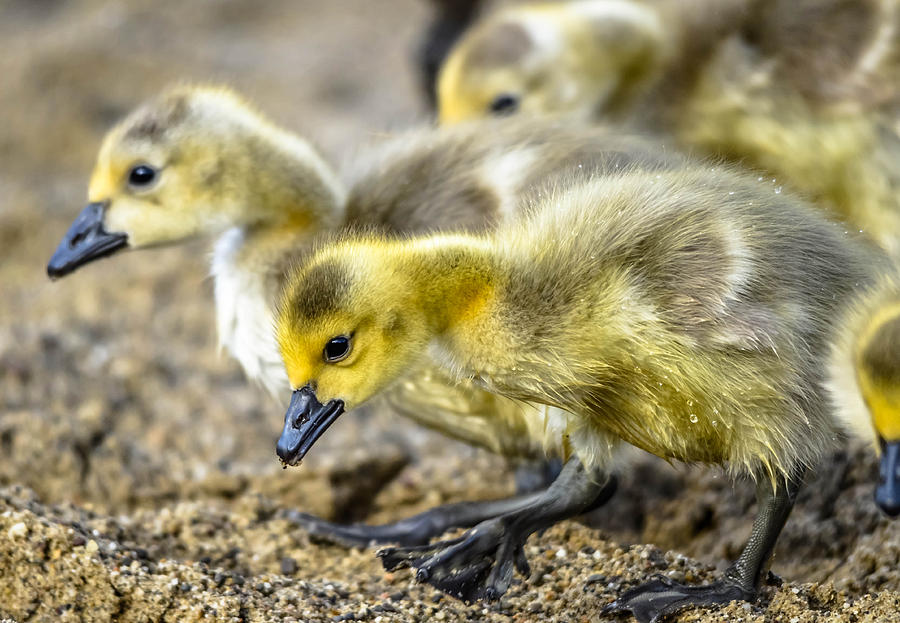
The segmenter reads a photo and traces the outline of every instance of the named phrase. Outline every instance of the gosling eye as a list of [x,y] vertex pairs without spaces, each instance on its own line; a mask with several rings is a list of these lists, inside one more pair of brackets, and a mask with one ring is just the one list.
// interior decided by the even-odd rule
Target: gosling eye
[[519,99],[517,96],[510,94],[500,94],[490,103],[490,111],[497,116],[508,115],[516,112],[519,106]]
[[157,170],[147,164],[142,164],[133,167],[130,171],[128,177],[128,181],[129,185],[135,188],[145,188],[154,182],[157,177]]
[[323,358],[326,363],[335,363],[344,360],[349,354],[351,350],[351,340],[349,336],[337,336],[328,341],[323,350]]

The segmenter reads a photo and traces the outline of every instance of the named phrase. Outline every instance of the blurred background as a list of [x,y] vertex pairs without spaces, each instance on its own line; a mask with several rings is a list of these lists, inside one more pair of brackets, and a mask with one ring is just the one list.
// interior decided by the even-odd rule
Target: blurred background
[[[0,0],[0,437],[0,510],[4,511],[0,561],[0,616],[41,611],[42,593],[72,578],[10,581],[30,568],[11,532],[20,520],[47,542],[64,538],[31,525],[67,526],[68,534],[96,531],[102,553],[111,538],[154,561],[179,560],[190,569],[194,561],[246,575],[275,574],[348,583],[372,600],[397,588],[383,577],[370,551],[347,554],[335,547],[312,546],[283,521],[251,534],[239,531],[277,516],[277,509],[297,508],[339,520],[389,521],[443,502],[504,496],[512,491],[511,473],[503,461],[382,414],[344,416],[300,468],[282,471],[273,450],[283,419],[283,408],[245,380],[237,364],[217,350],[207,242],[119,255],[114,260],[92,263],[62,281],[50,282],[44,268],[57,242],[85,202],[88,177],[103,134],[128,111],[172,82],[223,82],[237,88],[277,122],[310,139],[338,167],[372,134],[430,121],[414,53],[432,12],[427,0],[198,0],[192,1]],[[870,497],[876,465],[870,454],[856,449],[836,456],[814,477],[780,542],[776,570],[795,581],[828,582],[856,597],[872,590],[899,590],[900,541],[896,527],[879,516]],[[648,460],[638,462],[611,506],[594,518],[601,531],[577,533],[599,542],[649,542],[715,563],[735,555],[748,532],[754,495],[748,484],[731,493],[731,483],[713,471],[676,469]],[[548,560],[571,539],[568,529],[553,533]],[[527,604],[538,598],[518,583],[511,594]],[[654,566],[638,556],[631,571],[639,575]],[[263,589],[251,598],[273,607]],[[434,591],[421,589],[414,599],[428,600]],[[203,516],[207,532],[193,530]],[[586,593],[572,584],[578,600]]]

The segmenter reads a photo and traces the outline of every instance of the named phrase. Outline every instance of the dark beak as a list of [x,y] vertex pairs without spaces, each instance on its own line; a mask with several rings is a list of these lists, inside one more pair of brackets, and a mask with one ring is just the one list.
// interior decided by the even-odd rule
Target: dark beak
[[277,454],[285,465],[297,465],[317,440],[344,411],[344,403],[340,400],[332,400],[324,405],[320,403],[309,385],[293,392],[290,404],[286,413],[283,430],[277,444]]
[[880,470],[880,481],[876,489],[875,498],[877,504],[889,517],[897,517],[900,513],[900,440],[891,442],[883,442]]
[[111,254],[118,250],[127,246],[127,234],[106,232],[103,226],[103,218],[108,202],[95,202],[87,205],[74,221],[66,233],[49,262],[47,268],[48,276],[53,279],[65,276],[81,266],[94,260]]

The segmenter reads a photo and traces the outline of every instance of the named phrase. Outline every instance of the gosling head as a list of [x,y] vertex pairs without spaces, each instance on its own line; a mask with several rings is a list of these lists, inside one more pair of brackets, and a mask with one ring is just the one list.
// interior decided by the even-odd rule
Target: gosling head
[[441,123],[452,123],[489,116],[504,116],[514,114],[558,114],[588,118],[600,112],[609,112],[624,106],[630,94],[656,70],[661,53],[663,29],[659,19],[652,9],[629,0],[583,0],[569,3],[524,5],[508,8],[473,28],[453,49],[441,69],[438,79],[438,114]]
[[873,316],[869,328],[863,335],[857,357],[857,377],[881,449],[880,478],[875,493],[876,504],[887,514],[892,517],[900,516],[900,302],[888,308],[881,310]]
[[173,243],[200,235],[216,234],[231,226],[250,225],[262,220],[277,218],[313,225],[321,215],[316,212],[332,210],[337,193],[332,191],[330,172],[311,147],[303,141],[270,125],[236,94],[223,87],[182,87],[172,88],[134,111],[106,135],[90,179],[87,205],[69,228],[48,264],[48,274],[53,278],[61,277],[94,260],[123,250]]
[[340,414],[361,404],[389,385],[423,353],[431,335],[428,322],[416,294],[415,277],[382,261],[381,252],[377,245],[341,244],[315,257],[290,278],[283,294],[276,323],[277,337],[293,393],[285,418],[283,431],[277,445],[277,453],[285,464],[296,465]]

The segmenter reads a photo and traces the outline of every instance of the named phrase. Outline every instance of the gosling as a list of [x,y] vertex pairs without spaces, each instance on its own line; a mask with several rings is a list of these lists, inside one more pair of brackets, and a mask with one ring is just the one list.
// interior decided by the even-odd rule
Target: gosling
[[730,160],[765,171],[774,188],[785,185],[813,200],[830,214],[863,231],[894,256],[900,255],[900,180],[896,173],[900,155],[900,4],[895,0],[700,0],[648,3],[637,0],[578,0],[570,2],[515,5],[498,11],[476,24],[451,52],[439,75],[439,118],[444,124],[492,115],[547,114],[609,120],[635,125],[672,137],[683,150]]
[[350,237],[320,249],[289,279],[278,313],[277,336],[293,392],[278,450],[287,463],[298,461],[344,410],[355,408],[377,394],[429,354],[456,378],[473,380],[499,395],[560,408],[564,422],[543,422],[572,453],[557,481],[542,496],[476,526],[460,538],[415,548],[390,548],[381,552],[386,568],[416,567],[417,578],[466,601],[498,598],[509,587],[514,567],[528,575],[523,545],[530,534],[583,509],[604,483],[613,449],[623,441],[668,460],[717,465],[755,480],[759,505],[751,537],[722,580],[706,587],[656,580],[623,594],[607,611],[630,611],[641,621],[655,621],[686,606],[754,599],[773,547],[794,503],[804,472],[835,446],[841,430],[826,390],[829,349],[848,303],[863,293],[881,256],[795,197],[725,168],[689,163],[674,169],[635,168],[603,172],[586,181],[561,184],[554,194],[522,198],[530,214],[508,218],[495,232],[481,235],[440,234],[410,239]]

